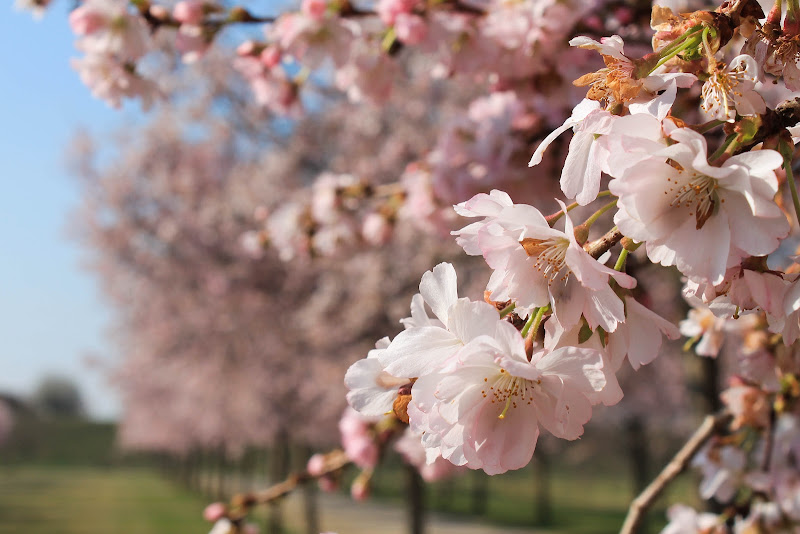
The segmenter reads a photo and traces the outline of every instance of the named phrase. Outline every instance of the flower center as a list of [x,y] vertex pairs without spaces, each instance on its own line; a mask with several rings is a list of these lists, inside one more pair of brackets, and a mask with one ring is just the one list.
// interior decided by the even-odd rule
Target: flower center
[[[517,408],[518,404],[526,403],[530,405],[533,399],[532,392],[536,384],[541,382],[540,380],[535,382],[527,379],[510,375],[506,370],[501,368],[500,375],[495,377],[493,385],[488,388],[481,391],[484,398],[488,398],[492,404],[504,405],[504,408],[498,416],[499,419],[505,419],[507,413],[510,408]],[[489,379],[487,376],[484,381],[488,383]]]
[[[724,199],[720,199],[717,190],[719,186],[717,179],[701,174],[694,174],[690,179],[679,186],[679,180],[667,179],[671,186],[663,193],[667,195],[672,194],[673,198],[668,206],[678,208],[682,207],[691,209],[689,216],[694,215],[696,220],[696,230],[701,229],[720,203],[724,203]],[[679,170],[680,174],[685,171]]]
[[570,243],[568,239],[563,237],[553,237],[545,239],[524,238],[520,243],[525,250],[529,257],[535,257],[533,265],[548,281],[548,285],[552,284],[562,271],[565,271],[561,277],[561,281],[566,281],[570,273],[569,269],[566,268],[566,253]]
[[701,107],[704,111],[709,112],[719,106],[729,114],[734,107],[736,99],[743,97],[743,93],[736,88],[739,84],[747,80],[754,81],[752,77],[746,71],[746,65],[742,63],[731,70],[726,70],[724,64],[719,64],[715,73],[713,73],[702,87],[702,102]]

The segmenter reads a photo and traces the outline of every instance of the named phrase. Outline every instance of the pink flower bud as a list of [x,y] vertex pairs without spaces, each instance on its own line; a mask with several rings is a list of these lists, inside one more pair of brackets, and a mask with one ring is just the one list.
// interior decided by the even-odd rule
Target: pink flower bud
[[332,477],[328,476],[324,476],[318,479],[318,485],[321,490],[325,492],[332,492],[338,490],[338,482]]
[[261,222],[265,221],[269,215],[269,211],[267,207],[262,205],[258,205],[254,210],[254,214],[253,216],[256,221]]
[[204,5],[202,1],[198,0],[182,0],[176,4],[173,10],[173,17],[179,22],[184,24],[197,25],[202,24],[204,17]]
[[106,17],[101,13],[94,11],[89,7],[85,6],[81,6],[70,13],[69,18],[69,23],[73,32],[79,35],[88,35],[102,28],[107,25]]
[[261,62],[268,68],[272,68],[276,66],[280,63],[281,59],[281,52],[276,47],[272,46],[268,46],[261,52],[260,57]]
[[301,7],[302,12],[311,18],[318,21],[324,17],[327,6],[326,0],[303,0]]
[[256,43],[252,40],[246,40],[239,45],[236,50],[237,55],[244,57],[253,55],[256,49]]
[[362,227],[362,235],[365,241],[370,244],[376,246],[384,244],[391,238],[392,232],[392,227],[384,217],[378,213],[373,212],[367,215],[364,219]]
[[395,17],[395,31],[398,39],[405,44],[412,45],[418,44],[424,40],[427,34],[427,26],[423,18],[417,15],[401,13]]
[[622,6],[624,7],[619,7],[614,11],[614,15],[620,25],[628,25],[634,22],[634,15],[632,10],[626,6]]
[[169,18],[169,14],[168,10],[164,7],[159,5],[151,5],[148,10],[150,16],[157,20],[161,21],[165,21]]
[[310,457],[307,464],[306,469],[310,475],[315,476],[320,476],[324,472],[326,463],[324,455],[320,454],[315,454]]
[[362,501],[368,498],[370,493],[369,486],[368,482],[363,481],[361,477],[358,477],[351,486],[351,496],[354,500],[358,501]]
[[219,502],[215,502],[210,504],[204,509],[203,514],[204,519],[210,522],[215,522],[223,518],[227,513],[227,509],[224,503]]
[[393,26],[398,15],[402,13],[410,13],[417,4],[417,0],[379,0],[375,8],[382,22],[388,26]]

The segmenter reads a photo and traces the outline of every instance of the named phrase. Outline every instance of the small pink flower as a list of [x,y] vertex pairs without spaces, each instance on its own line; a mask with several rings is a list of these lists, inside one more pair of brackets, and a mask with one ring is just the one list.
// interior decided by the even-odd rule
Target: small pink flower
[[327,2],[324,0],[302,0],[301,11],[306,15],[313,19],[318,21],[323,19],[327,8]]
[[215,502],[210,504],[204,509],[203,514],[204,519],[210,522],[215,522],[221,519],[227,515],[227,509],[224,503],[219,502]]
[[272,68],[280,64],[281,60],[281,52],[277,47],[273,46],[268,46],[260,53],[260,59],[263,64],[268,68]]
[[114,55],[125,60],[136,60],[140,58],[149,50],[151,41],[149,29],[142,16],[128,12],[128,3],[123,0],[87,0],[72,12],[69,17],[70,25],[74,32],[81,36],[76,45],[80,50],[92,55]]
[[345,411],[340,421],[339,426],[343,448],[348,457],[358,466],[364,468],[373,468],[377,463],[379,455],[378,447],[374,437],[370,432],[369,423],[375,419],[369,419],[359,414],[353,409],[348,407]]
[[363,221],[361,234],[365,241],[370,244],[377,246],[385,244],[391,239],[393,229],[391,224],[387,221],[385,217],[378,213],[373,212],[368,214]]
[[201,0],[182,0],[176,4],[173,10],[173,18],[182,24],[197,25],[203,22],[204,16],[204,2]]
[[568,330],[584,316],[592,330],[600,326],[607,332],[612,332],[624,319],[624,304],[609,286],[609,278],[613,278],[623,288],[633,288],[637,281],[625,274],[609,268],[590,256],[576,240],[570,216],[564,215],[565,225],[563,231],[552,228],[539,210],[527,204],[513,204],[507,194],[495,190],[490,195],[480,194],[454,207],[456,212],[465,217],[485,217],[481,220],[453,233],[458,236],[457,241],[469,255],[481,254],[494,271],[486,287],[494,301],[515,300],[518,310],[528,312],[534,308],[551,304],[558,321]]
[[339,483],[335,478],[328,476],[323,476],[318,479],[318,485],[321,490],[328,493],[336,491],[339,487]]
[[393,26],[399,14],[403,14],[410,13],[417,4],[417,0],[379,0],[375,8],[382,22],[388,26]]
[[424,19],[418,15],[403,13],[396,15],[394,27],[398,40],[408,45],[415,45],[420,43],[425,40],[428,32],[428,28]]
[[524,467],[531,460],[539,434],[539,424],[559,438],[575,440],[583,433],[583,426],[591,417],[593,401],[606,386],[602,354],[596,350],[571,347],[535,352],[528,362],[523,340],[519,332],[508,322],[497,321],[494,335],[481,337],[468,344],[459,354],[457,363],[441,371],[422,376],[414,383],[409,411],[411,429],[420,436],[430,458],[440,455],[456,464],[483,470],[488,474],[497,474]]
[[364,501],[370,496],[370,476],[366,476],[365,471],[352,482],[350,490],[352,498],[357,501]]
[[789,225],[783,213],[772,199],[779,188],[775,170],[781,166],[783,159],[776,151],[763,149],[732,156],[719,167],[708,164],[706,138],[688,128],[681,128],[669,133],[675,143],[638,162],[609,183],[609,190],[619,197],[617,213],[614,220],[623,234],[633,239],[646,242],[647,254],[651,261],[667,266],[676,265],[680,271],[692,280],[720,284],[724,279],[726,270],[750,255],[760,256],[773,252],[789,231]]
[[321,475],[324,472],[326,464],[325,457],[324,455],[319,453],[311,456],[307,463],[306,469],[310,475],[317,477]]
[[86,9],[79,7],[71,12],[69,16],[69,22],[70,26],[75,33],[79,35],[87,35],[95,32],[102,28],[106,22],[106,17],[101,13],[90,9]]

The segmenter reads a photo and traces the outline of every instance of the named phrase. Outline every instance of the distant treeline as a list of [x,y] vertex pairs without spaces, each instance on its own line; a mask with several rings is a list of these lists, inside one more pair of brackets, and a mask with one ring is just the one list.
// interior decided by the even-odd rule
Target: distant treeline
[[9,437],[0,447],[0,464],[20,464],[85,465],[109,465],[116,462],[119,456],[114,447],[116,430],[116,424],[92,422],[81,419],[42,419],[35,417],[19,417],[16,421]]

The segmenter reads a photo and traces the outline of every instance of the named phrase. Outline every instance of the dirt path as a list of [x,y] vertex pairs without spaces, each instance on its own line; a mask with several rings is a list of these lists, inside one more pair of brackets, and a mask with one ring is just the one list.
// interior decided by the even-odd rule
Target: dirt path
[[[339,534],[407,534],[406,511],[397,505],[382,503],[371,500],[364,502],[356,502],[344,495],[323,493],[319,495],[320,525],[323,532],[335,532]],[[551,531],[492,526],[476,521],[460,521],[457,517],[431,513],[428,518],[426,534],[551,534]],[[287,524],[298,532],[302,532],[304,528],[301,497],[298,493],[287,498],[285,512]]]

